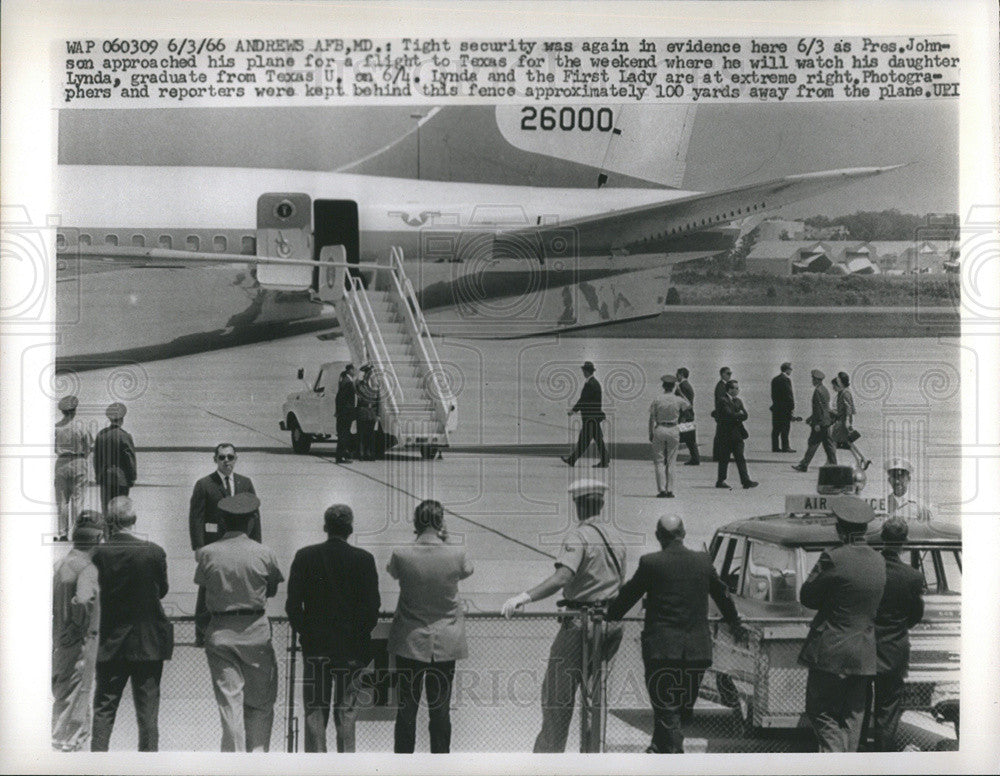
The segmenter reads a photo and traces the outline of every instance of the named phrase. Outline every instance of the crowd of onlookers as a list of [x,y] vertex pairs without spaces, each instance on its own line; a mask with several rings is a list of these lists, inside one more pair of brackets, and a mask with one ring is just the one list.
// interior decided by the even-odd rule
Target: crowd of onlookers
[[[169,588],[165,550],[133,533],[138,517],[128,493],[136,478],[135,444],[123,427],[124,405],[108,406],[109,426],[92,439],[75,418],[76,397],[67,397],[58,404],[64,416],[56,428],[56,487],[59,498],[59,540],[72,529],[72,546],[56,565],[53,590],[52,737],[56,749],[107,751],[122,692],[130,682],[139,726],[139,751],[157,751],[161,677],[174,647],[173,628],[160,603]],[[528,603],[559,594],[570,609],[599,604],[610,620],[601,647],[603,661],[614,655],[621,641],[620,619],[645,596],[642,656],[655,720],[650,752],[683,752],[682,724],[689,719],[713,651],[708,622],[709,597],[737,637],[742,628],[734,603],[706,553],[685,549],[683,521],[667,514],[655,524],[661,551],[643,556],[630,579],[623,537],[602,515],[607,482],[583,478],[569,487],[578,522],[565,536],[549,577],[505,602],[500,613],[508,618]],[[888,749],[899,721],[909,628],[921,618],[921,583],[892,551],[906,538],[908,520],[930,520],[929,510],[907,495],[911,465],[900,458],[889,463],[890,516],[883,529],[884,559],[860,539],[873,514],[866,501],[845,495],[832,500],[842,545],[824,554],[801,589],[801,603],[818,612],[799,660],[810,668],[806,707],[823,751],[857,750],[863,701],[873,676],[877,744]],[[279,676],[266,606],[285,579],[274,554],[262,541],[260,505],[251,479],[236,473],[237,451],[224,442],[214,449],[215,471],[195,483],[190,501],[189,530],[196,563],[196,644],[204,648],[220,716],[222,751],[268,751]],[[306,751],[326,751],[326,731],[332,710],[338,751],[353,751],[362,674],[372,657],[371,633],[377,623],[381,600],[374,556],[348,542],[355,524],[351,507],[336,503],[323,514],[326,541],[299,549],[289,570],[285,611],[302,645]],[[430,499],[419,504],[413,515],[415,541],[394,551],[386,569],[401,591],[388,639],[398,697],[393,751],[413,752],[418,705],[427,694],[431,752],[450,751],[450,704],[456,661],[468,656],[458,583],[474,572],[463,547],[449,543],[443,505]],[[542,727],[533,745],[536,752],[563,752],[584,667],[581,618],[561,618],[541,687]],[[672,493],[671,465],[694,399],[686,369],[662,378],[664,393],[651,407],[649,428],[661,497]],[[752,487],[741,454],[745,413],[729,369],[722,369],[716,395],[718,486],[725,486],[725,467],[734,453],[745,487]],[[849,446],[853,404],[848,395],[831,414],[821,372],[815,369],[809,450],[798,468],[803,471],[820,445],[837,461],[829,428]],[[572,411],[584,413],[584,429],[571,464],[597,440],[603,467],[609,461],[600,431],[600,389],[592,362],[585,363],[585,391]],[[791,367],[784,364],[774,389],[775,449],[788,452],[787,429],[795,404],[781,400]],[[101,489],[102,511],[78,509],[91,448]],[[833,383],[842,397],[850,382],[842,372]],[[692,464],[697,463],[697,441],[688,438]],[[861,469],[869,462],[855,450]]]

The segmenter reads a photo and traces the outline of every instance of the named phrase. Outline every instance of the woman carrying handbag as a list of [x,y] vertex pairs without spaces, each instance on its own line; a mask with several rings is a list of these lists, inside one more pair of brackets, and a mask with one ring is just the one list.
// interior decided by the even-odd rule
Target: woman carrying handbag
[[830,436],[839,449],[849,449],[854,456],[860,469],[866,471],[872,461],[866,458],[855,443],[861,436],[859,432],[853,429],[853,417],[855,413],[855,407],[852,393],[849,388],[850,382],[849,375],[841,370],[831,381],[833,387],[836,392],[836,406]]

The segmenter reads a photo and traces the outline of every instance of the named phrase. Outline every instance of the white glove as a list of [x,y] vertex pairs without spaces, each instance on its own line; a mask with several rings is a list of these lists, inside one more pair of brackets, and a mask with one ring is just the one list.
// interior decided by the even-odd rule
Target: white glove
[[508,619],[513,615],[515,611],[531,601],[531,599],[527,592],[523,592],[508,599],[501,608],[501,614]]

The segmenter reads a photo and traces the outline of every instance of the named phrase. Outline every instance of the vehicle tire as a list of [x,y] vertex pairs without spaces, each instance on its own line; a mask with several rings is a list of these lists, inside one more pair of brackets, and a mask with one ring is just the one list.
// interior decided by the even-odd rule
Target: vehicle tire
[[311,437],[302,431],[296,419],[291,417],[288,424],[290,429],[292,448],[295,453],[300,454],[307,454],[310,450],[312,441]]
[[437,457],[439,449],[437,445],[422,445],[420,448],[421,457],[426,460],[433,460]]

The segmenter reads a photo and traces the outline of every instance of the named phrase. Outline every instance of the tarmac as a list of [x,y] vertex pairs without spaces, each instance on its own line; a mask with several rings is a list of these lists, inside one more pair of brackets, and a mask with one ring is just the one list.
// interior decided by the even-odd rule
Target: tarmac
[[[252,478],[262,502],[263,537],[287,570],[296,548],[322,540],[322,513],[331,503],[347,503],[356,511],[355,541],[372,552],[382,570],[394,546],[412,540],[411,511],[422,498],[436,498],[445,504],[451,541],[463,542],[478,571],[461,586],[473,609],[494,612],[507,597],[547,574],[562,535],[574,522],[565,489],[576,477],[605,478],[610,487],[606,512],[629,544],[629,568],[656,545],[651,531],[659,515],[672,511],[686,520],[689,547],[707,543],[718,526],[750,516],[781,511],[786,493],[814,493],[818,456],[809,475],[791,471],[805,447],[806,425],[793,423],[790,440],[798,455],[770,452],[769,382],[781,361],[792,361],[798,415],[808,415],[811,390],[807,372],[816,365],[830,377],[841,368],[853,374],[860,444],[873,460],[865,495],[885,496],[884,460],[899,453],[915,459],[914,484],[944,515],[959,502],[960,460],[948,453],[959,440],[958,345],[930,340],[742,340],[738,342],[539,337],[505,341],[442,339],[436,345],[458,400],[459,426],[441,460],[424,462],[415,451],[393,450],[384,461],[336,465],[333,445],[317,443],[306,457],[292,453],[288,434],[278,428],[285,396],[306,386],[294,377],[299,366],[313,379],[321,362],[350,360],[345,341],[305,336],[74,375],[81,419],[101,427],[105,404],[118,399],[129,407],[124,426],[136,440],[139,475],[131,494],[139,514],[137,529],[167,549],[172,590],[165,602],[178,614],[192,613],[195,591],[187,522],[188,503],[195,480],[213,471],[213,446],[227,440],[238,448],[237,471]],[[660,390],[659,376],[680,366],[691,369],[702,465],[676,467],[675,500],[657,499],[646,433],[649,404]],[[714,425],[709,415],[719,365],[731,366],[750,414],[746,457],[758,489],[743,491],[732,463],[729,476],[732,492],[714,489],[716,466],[709,462]],[[572,470],[558,459],[575,442],[580,416],[566,414],[579,395],[582,361],[593,360],[604,389],[612,467],[594,470],[594,450]],[[396,592],[390,577],[382,575],[384,607],[392,609]],[[96,485],[87,495],[96,504]]]
[[[239,453],[236,471],[252,478],[262,502],[263,541],[274,550],[286,575],[296,549],[323,540],[322,513],[331,503],[349,503],[356,514],[354,542],[375,554],[384,612],[394,609],[399,588],[384,570],[393,547],[412,541],[412,509],[425,497],[443,502],[451,541],[463,543],[476,572],[459,587],[470,612],[496,612],[503,601],[548,576],[563,533],[574,523],[566,488],[577,477],[599,477],[610,484],[606,513],[627,542],[629,576],[643,553],[657,549],[652,529],[659,515],[675,512],[686,521],[688,547],[707,546],[716,528],[736,519],[782,511],[785,494],[814,492],[821,450],[808,475],[792,471],[806,445],[807,426],[795,422],[790,440],[798,455],[770,452],[769,382],[782,361],[792,361],[797,414],[809,415],[810,368],[852,373],[862,447],[873,460],[865,495],[885,496],[884,460],[904,454],[916,463],[915,486],[945,518],[958,515],[960,496],[960,409],[957,341],[928,339],[714,340],[535,337],[515,340],[438,339],[437,347],[459,402],[459,426],[441,460],[425,461],[413,450],[392,450],[384,461],[336,465],[333,445],[316,443],[310,455],[293,454],[288,434],[278,427],[285,395],[306,387],[294,377],[299,366],[314,380],[320,362],[350,360],[344,339],[305,334],[291,338],[74,375],[72,384],[81,401],[79,418],[102,427],[104,406],[117,399],[129,407],[125,425],[137,444],[138,480],[131,493],[138,511],[137,531],[167,550],[170,586],[164,605],[170,615],[192,615],[195,601],[194,560],[188,537],[188,503],[194,482],[214,469],[212,450],[218,442],[233,442]],[[683,466],[687,453],[682,447],[676,472],[675,500],[657,499],[646,433],[649,404],[660,390],[659,376],[685,365],[692,373],[702,465]],[[746,455],[757,489],[741,490],[734,464],[729,465],[731,490],[715,489],[716,466],[709,461],[714,424],[709,416],[713,388],[721,365],[731,366],[750,414]],[[594,450],[572,470],[558,459],[575,442],[580,416],[566,417],[580,392],[582,361],[593,360],[604,389],[612,463],[609,469],[593,469]],[[620,714],[609,721],[609,741],[645,741],[644,698],[636,703],[635,718]],[[523,752],[536,731],[537,706],[533,702],[516,737]],[[694,738],[694,750],[726,751],[724,742]],[[556,596],[529,606],[531,612],[554,612]],[[284,584],[267,612],[283,616]],[[91,485],[86,498],[96,507],[98,490]],[[538,646],[547,651],[550,626]],[[132,715],[126,700],[118,716]],[[498,742],[485,748],[518,749]]]

